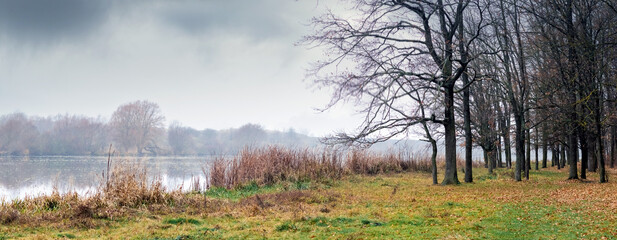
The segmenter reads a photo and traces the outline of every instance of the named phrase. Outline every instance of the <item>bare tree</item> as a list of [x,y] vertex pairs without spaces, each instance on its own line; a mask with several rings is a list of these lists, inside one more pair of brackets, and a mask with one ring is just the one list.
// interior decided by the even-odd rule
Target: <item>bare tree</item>
[[506,163],[509,167],[511,163],[509,144],[510,139],[509,132],[510,113],[514,116],[515,128],[515,143],[516,155],[515,180],[521,181],[521,173],[525,168],[525,115],[529,94],[529,82],[527,76],[525,58],[523,49],[524,43],[524,39],[521,32],[524,32],[519,12],[520,8],[517,0],[512,3],[501,0],[496,4],[492,5],[488,14],[492,28],[492,33],[483,40],[485,48],[492,49],[499,54],[488,56],[482,56],[490,61],[499,63],[498,71],[490,75],[494,78],[498,91],[504,103],[504,112],[498,109],[497,114],[501,116],[499,120],[502,127],[502,136],[506,145]]
[[85,117],[64,115],[55,120],[53,129],[51,133],[51,140],[50,138],[46,144],[54,146],[49,150],[52,150],[54,154],[67,155],[89,155],[95,153],[99,148],[101,143],[97,141],[100,133],[103,129],[104,123]]
[[113,114],[110,123],[114,130],[114,141],[127,152],[134,147],[139,155],[143,154],[143,150],[149,146],[151,147],[156,146],[155,140],[161,132],[161,128],[163,127],[164,117],[161,112],[158,104],[146,101],[136,101],[119,106],[117,110]]
[[[454,94],[466,88],[471,82],[461,86],[458,81],[466,71],[468,63],[474,59],[474,54],[463,51],[457,51],[457,47],[468,48],[470,43],[474,41],[483,27],[483,8],[479,3],[468,0],[434,1],[386,0],[360,0],[354,2],[354,10],[360,14],[360,18],[351,20],[330,13],[312,20],[317,31],[313,35],[307,36],[304,42],[314,46],[325,46],[331,58],[315,64],[312,72],[319,86],[334,87],[334,93],[328,108],[342,101],[354,100],[365,115],[365,120],[355,133],[341,133],[328,139],[330,143],[353,143],[364,145],[387,140],[393,137],[406,134],[412,126],[428,121],[444,125],[445,154],[446,162],[445,177],[441,184],[458,184],[456,165],[456,139]],[[443,113],[429,112],[423,117],[417,103],[412,96],[422,91],[432,91],[441,93],[440,105],[443,109]],[[472,24],[475,31],[471,35],[461,38],[457,36],[465,12],[470,12],[466,17]],[[461,58],[459,52],[465,52],[465,59]]]
[[15,113],[10,115],[9,115],[0,120],[0,151],[13,155],[29,155],[31,149],[35,140],[38,135],[38,132],[36,128],[24,113]]
[[167,137],[168,143],[172,149],[173,153],[176,155],[181,155],[194,153],[195,143],[192,134],[194,130],[188,127],[184,127],[178,122],[174,121],[169,127],[167,131]]
[[598,0],[575,1],[571,0],[546,0],[542,1],[529,1],[524,9],[531,14],[540,28],[538,41],[545,43],[545,52],[550,53],[551,64],[560,77],[545,79],[541,81],[550,81],[553,88],[550,92],[561,94],[559,98],[566,99],[562,102],[553,102],[560,111],[565,114],[563,125],[567,126],[565,133],[567,141],[564,143],[568,150],[568,160],[570,164],[570,180],[579,178],[577,164],[579,149],[581,153],[581,165],[580,178],[586,178],[587,167],[591,171],[598,167],[601,172],[600,182],[604,182],[604,159],[603,126],[605,113],[603,109],[605,96],[604,91],[607,81],[607,64],[611,61],[606,53],[614,49],[615,21],[615,1]]

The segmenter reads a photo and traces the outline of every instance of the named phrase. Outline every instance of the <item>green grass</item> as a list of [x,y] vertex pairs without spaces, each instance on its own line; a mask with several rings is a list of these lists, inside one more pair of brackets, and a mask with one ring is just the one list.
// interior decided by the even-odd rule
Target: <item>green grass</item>
[[172,218],[168,219],[166,219],[162,222],[164,223],[171,224],[179,225],[177,224],[187,224],[200,225],[201,223],[200,221],[192,218],[187,219],[185,218]]
[[[475,183],[455,186],[432,186],[429,175],[417,173],[370,176],[354,175],[326,185],[307,181],[280,183],[269,186],[259,186],[254,183],[232,189],[209,189],[205,196],[229,203],[214,212],[178,212],[159,215],[149,212],[124,219],[106,219],[96,228],[57,227],[9,225],[0,225],[0,239],[11,239],[20,236],[28,238],[69,238],[90,239],[110,237],[140,239],[386,239],[606,239],[617,239],[617,199],[613,196],[617,191],[617,183],[600,184],[593,182],[567,181],[567,170],[545,169],[538,171],[532,170],[529,181],[516,182],[510,179],[511,170],[497,169],[493,175],[488,175],[485,169],[474,169]],[[597,178],[596,173],[590,173],[589,179]],[[256,202],[254,195],[259,195],[260,203]],[[611,172],[611,179],[617,175]]]
[[230,189],[220,187],[216,187],[209,189],[205,192],[205,195],[210,198],[221,199],[226,199],[236,201],[245,198],[253,196],[258,194],[262,194],[278,192],[289,190],[305,190],[310,188],[313,186],[310,181],[305,181],[283,182],[275,184],[263,186],[260,186],[254,181],[247,184]]
[[76,236],[72,234],[68,233],[60,233],[55,235],[59,238],[65,238],[72,239],[76,238]]
[[207,197],[223,199],[227,199],[236,200],[247,197],[252,196],[259,193],[271,192],[276,191],[276,187],[272,186],[260,187],[255,181],[250,183],[243,186],[236,187],[235,189],[228,189],[220,187],[216,187],[206,190],[205,194]]

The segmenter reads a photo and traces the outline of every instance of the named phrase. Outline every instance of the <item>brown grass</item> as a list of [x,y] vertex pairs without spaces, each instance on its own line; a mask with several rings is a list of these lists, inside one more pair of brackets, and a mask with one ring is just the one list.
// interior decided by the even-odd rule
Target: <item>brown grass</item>
[[343,167],[340,156],[337,152],[331,151],[318,152],[307,150],[294,150],[275,146],[256,149],[244,149],[238,156],[231,159],[217,158],[211,164],[209,169],[204,171],[209,181],[209,186],[232,188],[254,181],[258,183],[267,185],[282,181],[316,180],[319,179],[339,179],[343,173]]
[[103,200],[112,205],[119,207],[125,207],[123,206],[133,207],[150,204],[159,204],[165,202],[165,190],[160,180],[156,179],[149,182],[146,167],[138,163],[126,163],[115,166],[110,179],[102,189],[99,195]]
[[114,166],[108,181],[101,184],[93,193],[81,197],[76,192],[60,194],[56,191],[47,196],[29,197],[8,202],[0,203],[0,224],[27,224],[36,226],[44,223],[49,224],[64,224],[77,225],[83,227],[94,227],[93,219],[111,219],[128,216],[136,212],[135,209],[152,208],[157,210],[176,211],[169,206],[185,207],[187,203],[199,202],[200,204],[204,202],[203,197],[199,200],[190,200],[191,196],[184,195],[178,190],[169,192],[164,189],[159,178],[148,182],[148,176],[144,166],[140,164],[124,162]]
[[359,174],[367,174],[372,175],[386,173],[415,172],[429,172],[430,174],[432,168],[430,160],[428,157],[416,155],[411,153],[402,151],[397,153],[391,152],[383,154],[375,153],[364,151],[355,150],[350,152],[348,155],[347,161],[345,162],[346,168],[350,169],[352,173]]
[[282,181],[287,181],[339,179],[346,174],[366,174],[370,175],[388,173],[413,172],[430,172],[432,168],[430,158],[408,152],[388,153],[375,153],[363,150],[353,150],[343,154],[339,152],[329,150],[317,151],[288,149],[274,146],[264,148],[252,149],[246,148],[238,156],[231,159],[217,158],[211,163],[208,169],[204,169],[204,174],[208,177],[209,186],[231,188],[253,182],[266,185]]
[[[150,178],[143,164],[115,160],[110,169],[111,174],[105,176],[102,183],[95,191],[82,197],[76,193],[59,194],[58,192],[45,196],[32,197],[0,203],[0,224],[19,224],[33,226],[83,227],[91,228],[107,224],[105,220],[152,214],[187,213],[208,214],[224,214],[233,208],[244,208],[248,200],[253,203],[247,210],[260,212],[281,202],[323,202],[325,197],[315,196],[298,191],[270,194],[255,195],[240,202],[207,198],[202,194],[183,193],[181,189],[169,190],[164,188],[159,178]],[[263,148],[243,150],[237,157],[230,159],[219,157],[212,162],[209,169],[203,169],[207,177],[206,181],[209,186],[231,188],[241,186],[251,182],[266,185],[282,182],[313,181],[327,181],[339,179],[345,175],[358,174],[365,174],[369,175],[417,171],[430,172],[431,167],[429,158],[404,152],[381,154],[358,150],[343,153],[331,150],[297,150],[273,146]],[[200,178],[193,178],[190,190],[194,192],[202,192]],[[328,211],[330,207],[323,205],[323,211]]]

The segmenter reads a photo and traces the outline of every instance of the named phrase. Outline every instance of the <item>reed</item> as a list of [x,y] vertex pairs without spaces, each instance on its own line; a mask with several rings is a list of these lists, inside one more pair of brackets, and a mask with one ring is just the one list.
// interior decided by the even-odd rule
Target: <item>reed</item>
[[207,177],[208,175],[209,186],[231,188],[239,186],[253,181],[262,184],[269,185],[281,181],[292,181],[326,179],[339,179],[343,174],[343,167],[340,156],[336,151],[325,151],[319,152],[306,149],[301,150],[284,148],[277,146],[272,146],[268,147],[255,149],[247,148],[241,151],[239,155],[230,159],[216,158],[204,172]]
[[353,150],[343,153],[332,150],[291,149],[275,146],[260,148],[244,148],[239,155],[230,159],[219,157],[210,163],[209,167],[203,169],[208,179],[208,186],[215,187],[234,188],[250,182],[256,182],[262,185],[268,185],[283,181],[322,180],[336,180],[347,174],[366,174],[370,175],[386,173],[415,172],[430,172],[432,168],[429,157],[404,151],[384,153],[376,153],[364,150]]
[[281,185],[284,189],[296,185],[295,190],[305,189],[306,182],[326,183],[348,175],[359,174],[369,175],[408,172],[430,172],[431,167],[429,158],[423,155],[406,152],[377,153],[360,150],[342,152],[329,149],[320,150],[312,149],[293,149],[276,146],[259,148],[245,148],[239,155],[230,158],[218,157],[202,169],[206,176],[205,183],[198,177],[192,177],[190,189],[191,193],[186,193],[181,189],[165,189],[160,178],[150,176],[144,164],[125,160],[113,160],[108,156],[108,168],[98,188],[87,194],[81,196],[74,192],[63,194],[56,192],[46,196],[31,197],[0,203],[0,224],[25,224],[35,226],[45,224],[66,224],[90,228],[102,223],[98,220],[122,218],[146,212],[154,213],[193,212],[202,213],[216,213],[234,203],[212,198],[203,193],[209,191],[226,191],[233,188],[251,195],[257,194],[263,186]]

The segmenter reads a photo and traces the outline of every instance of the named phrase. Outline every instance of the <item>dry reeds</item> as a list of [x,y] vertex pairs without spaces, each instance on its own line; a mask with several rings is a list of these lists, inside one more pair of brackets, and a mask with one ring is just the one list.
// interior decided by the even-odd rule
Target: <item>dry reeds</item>
[[260,184],[272,184],[279,181],[296,181],[314,179],[337,179],[341,177],[343,173],[343,166],[339,154],[333,151],[324,151],[320,153],[307,150],[298,150],[288,149],[276,146],[269,146],[271,147],[256,149],[244,149],[238,156],[231,159],[225,159],[221,157],[216,158],[210,165],[210,169],[204,169],[204,173],[208,178],[210,186],[230,188],[254,181]]
[[147,175],[146,168],[141,164],[136,163],[120,162],[112,167],[110,173],[95,191],[81,197],[75,192],[60,194],[56,191],[49,195],[14,200],[10,202],[1,202],[0,207],[0,224],[23,223],[36,224],[44,222],[60,222],[64,219],[71,219],[73,223],[77,223],[86,227],[91,227],[91,221],[86,219],[107,218],[113,218],[119,216],[126,216],[132,208],[149,207],[155,205],[167,205],[172,202],[180,202],[183,195],[176,192],[167,192],[158,178],[150,179]]
[[329,179],[338,179],[346,173],[355,174],[370,174],[409,172],[413,171],[428,172],[432,170],[429,158],[407,152],[391,153],[380,154],[362,150],[353,150],[344,154],[329,150],[318,151],[289,149],[276,146],[271,146],[263,148],[253,149],[246,148],[236,157],[229,159],[218,157],[211,162],[209,168],[204,168],[204,173],[208,178],[209,186],[230,188],[253,182],[267,185],[282,181],[318,180]]
[[20,214],[19,213],[17,210],[9,208],[4,208],[0,209],[0,224],[8,224],[14,222],[18,219]]
[[346,162],[346,166],[355,174],[367,174],[371,175],[383,173],[415,172],[430,172],[432,168],[431,165],[430,160],[425,157],[421,157],[418,155],[403,151],[396,153],[391,152],[383,154],[373,153],[366,151],[355,150],[348,154],[349,157]]
[[160,203],[164,203],[165,190],[160,180],[156,178],[149,182],[146,167],[138,163],[121,163],[117,165],[114,165],[111,177],[99,192],[99,196],[105,201],[117,206],[124,206],[133,207],[146,204]]
[[[216,199],[208,199],[202,194],[184,194],[180,188],[170,192],[165,189],[160,179],[149,176],[144,164],[126,161],[114,161],[112,166],[110,158],[108,158],[108,171],[103,176],[99,187],[85,196],[80,196],[76,193],[59,194],[57,191],[47,196],[32,197],[0,203],[0,224],[17,224],[26,223],[32,225],[43,223],[71,224],[86,227],[96,227],[96,219],[109,219],[128,216],[143,209],[153,212],[187,211],[212,212],[227,203],[221,202],[211,203]],[[211,162],[209,168],[203,168],[206,179],[206,187],[221,187],[230,188],[245,185],[252,182],[261,185],[266,185],[282,182],[328,181],[338,179],[347,174],[374,174],[416,171],[429,172],[431,168],[429,158],[404,152],[382,154],[359,150],[342,153],[332,150],[292,149],[274,146],[255,149],[244,149],[238,156],[231,158],[218,157]],[[191,180],[190,191],[202,192],[200,179],[196,177]],[[270,200],[259,196],[255,198],[261,208],[269,204]],[[71,221],[60,221],[68,218]],[[296,195],[303,196],[299,191]]]

